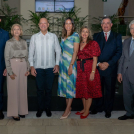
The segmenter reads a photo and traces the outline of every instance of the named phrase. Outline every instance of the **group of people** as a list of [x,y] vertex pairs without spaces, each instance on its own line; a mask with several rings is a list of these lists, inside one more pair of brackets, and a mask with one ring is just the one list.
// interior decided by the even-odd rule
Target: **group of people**
[[[90,29],[86,26],[82,27],[79,34],[75,30],[75,25],[73,19],[69,17],[65,20],[63,25],[61,42],[60,45],[56,35],[48,31],[49,23],[46,18],[40,18],[39,24],[40,32],[33,35],[30,41],[29,52],[28,50],[26,41],[19,37],[23,35],[22,27],[18,24],[14,24],[11,29],[11,33],[13,37],[9,40],[9,33],[0,28],[0,119],[5,118],[2,110],[3,106],[3,86],[4,76],[7,76],[7,90],[8,94],[7,115],[8,117],[12,117],[14,120],[19,121],[21,116],[23,119],[28,114],[27,93],[27,77],[30,73],[36,78],[38,109],[36,115],[37,117],[41,117],[44,110],[45,110],[48,117],[52,116],[51,109],[51,103],[52,87],[55,73],[59,73],[58,84],[58,96],[66,98],[66,108],[60,119],[66,119],[70,115],[73,98],[81,98],[83,103],[83,109],[75,113],[82,119],[87,118],[89,114],[96,114],[99,112],[105,111],[105,117],[110,119],[114,101],[116,78],[120,83],[123,79],[123,89],[124,105],[127,112],[126,114],[118,118],[119,120],[134,119],[134,83],[133,78],[134,76],[133,71],[134,65],[133,61],[134,57],[134,21],[131,22],[129,26],[132,37],[126,39],[122,46],[122,38],[120,34],[111,31],[113,23],[109,17],[104,17],[101,22],[102,32],[96,33],[93,37]],[[89,111],[93,100],[95,104],[93,110]],[[45,98],[44,95],[44,90],[45,92]]]

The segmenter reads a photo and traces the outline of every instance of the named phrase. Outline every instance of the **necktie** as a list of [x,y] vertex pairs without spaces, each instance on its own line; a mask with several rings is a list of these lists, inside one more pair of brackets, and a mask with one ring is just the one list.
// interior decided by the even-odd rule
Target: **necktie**
[[131,44],[130,47],[129,56],[131,56],[133,52],[134,48],[134,39],[133,39]]
[[105,33],[105,39],[107,42],[107,33]]

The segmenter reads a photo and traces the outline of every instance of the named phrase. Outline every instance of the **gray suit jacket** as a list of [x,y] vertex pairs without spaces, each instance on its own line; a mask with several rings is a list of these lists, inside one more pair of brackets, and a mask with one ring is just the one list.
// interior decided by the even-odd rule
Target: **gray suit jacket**
[[132,37],[128,38],[124,41],[123,46],[122,56],[121,57],[119,61],[118,71],[118,75],[119,73],[122,74],[122,78],[124,75],[127,68],[128,70],[128,76],[131,83],[134,84],[134,51],[131,56],[132,57],[129,57],[129,53],[130,45]]

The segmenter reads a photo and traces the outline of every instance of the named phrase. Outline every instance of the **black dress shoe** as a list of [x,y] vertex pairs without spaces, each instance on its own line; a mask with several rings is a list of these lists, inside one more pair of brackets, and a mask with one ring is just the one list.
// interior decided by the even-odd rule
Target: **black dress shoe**
[[42,116],[43,110],[38,110],[36,114],[36,117],[41,117]]
[[2,111],[0,111],[0,120],[4,119],[4,115]]
[[93,110],[93,111],[88,112],[93,115],[99,113],[97,111]]
[[20,117],[17,118],[13,117],[12,118],[16,121],[20,121]]
[[25,118],[25,115],[19,115],[19,117],[24,118]]
[[50,116],[51,118],[52,114],[49,108],[47,108],[46,110],[45,108],[46,114],[49,118]]
[[110,118],[111,116],[111,112],[105,112],[105,116],[106,118]]
[[117,119],[121,120],[134,119],[134,116],[130,116],[124,115],[122,116],[121,116]]

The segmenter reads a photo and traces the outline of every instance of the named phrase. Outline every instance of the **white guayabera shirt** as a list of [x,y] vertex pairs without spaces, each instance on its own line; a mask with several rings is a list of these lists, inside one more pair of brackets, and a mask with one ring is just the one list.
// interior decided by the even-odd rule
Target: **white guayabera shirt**
[[55,34],[48,32],[44,35],[43,36],[42,32],[40,32],[38,33],[33,35],[31,38],[29,49],[29,56],[28,61],[29,59],[30,66],[34,66],[34,68],[39,68],[43,69],[52,68],[56,65],[59,65],[60,56],[61,52],[61,50],[57,36]]

